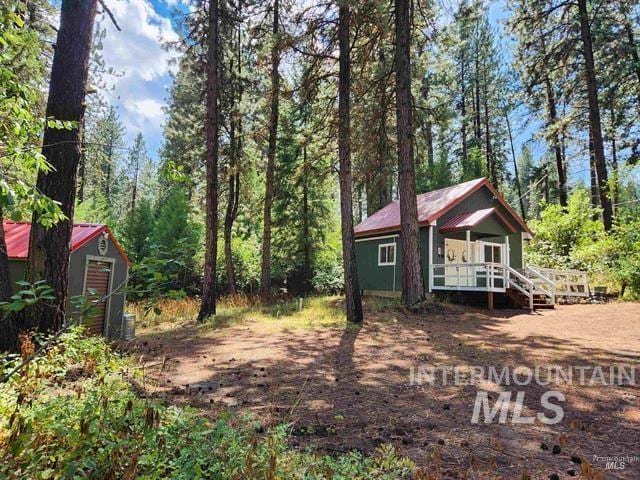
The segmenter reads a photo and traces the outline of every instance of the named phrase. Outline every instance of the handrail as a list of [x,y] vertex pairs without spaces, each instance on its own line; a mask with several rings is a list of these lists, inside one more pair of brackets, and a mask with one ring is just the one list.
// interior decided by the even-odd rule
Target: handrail
[[528,269],[553,280],[550,281],[555,285],[554,291],[555,296],[572,296],[585,297],[589,295],[588,273],[584,271],[570,269],[564,270],[540,267],[534,267],[536,268],[528,267]]
[[550,297],[553,303],[555,304],[556,288],[556,283],[545,276],[535,269],[529,266],[525,267],[525,272],[530,273],[534,275],[540,279],[546,284],[550,286],[550,291],[547,290],[538,284],[537,287]]
[[509,274],[512,275],[523,283],[527,286],[526,290],[518,285],[516,281],[511,284],[528,297],[529,305],[529,309],[533,311],[534,309],[533,303],[534,293],[536,286],[533,281],[511,267],[509,266],[505,266]]

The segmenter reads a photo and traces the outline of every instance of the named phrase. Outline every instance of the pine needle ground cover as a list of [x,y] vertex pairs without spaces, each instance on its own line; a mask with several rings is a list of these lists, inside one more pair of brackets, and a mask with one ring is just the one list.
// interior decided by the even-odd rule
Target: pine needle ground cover
[[[227,479],[387,479],[408,478],[414,468],[412,462],[397,456],[392,447],[383,446],[373,455],[367,456],[354,452],[337,456],[319,455],[288,449],[287,444],[288,426],[281,425],[267,431],[250,419],[223,414],[214,420],[203,419],[194,409],[171,406],[138,395],[129,380],[139,375],[130,360],[113,352],[102,339],[85,337],[80,329],[63,334],[62,340],[42,357],[31,363],[22,375],[16,375],[0,388],[0,479],[140,478],[151,479],[193,479],[204,478]],[[19,359],[3,364],[4,370]]]

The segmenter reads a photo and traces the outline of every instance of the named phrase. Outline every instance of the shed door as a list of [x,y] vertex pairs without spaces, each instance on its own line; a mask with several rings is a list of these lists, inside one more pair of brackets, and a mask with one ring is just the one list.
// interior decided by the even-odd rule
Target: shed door
[[[95,260],[89,260],[87,264],[86,278],[84,295],[93,300],[102,298],[109,293],[112,264],[108,262]],[[95,307],[94,316],[86,320],[86,326],[90,334],[100,335],[104,335],[105,316],[106,318],[108,300],[103,300]]]

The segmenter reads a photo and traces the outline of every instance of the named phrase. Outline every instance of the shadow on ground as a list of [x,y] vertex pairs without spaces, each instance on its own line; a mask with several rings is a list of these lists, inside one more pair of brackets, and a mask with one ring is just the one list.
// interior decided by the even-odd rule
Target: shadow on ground
[[[511,311],[486,312],[450,306],[424,314],[410,314],[391,307],[374,312],[369,310],[362,327],[259,333],[250,322],[208,332],[193,324],[157,334],[151,333],[137,339],[131,348],[144,359],[145,369],[152,381],[147,384],[148,394],[165,398],[172,403],[199,406],[205,415],[215,416],[221,409],[253,414],[267,426],[286,421],[291,424],[291,445],[329,452],[356,450],[368,452],[383,443],[392,443],[426,470],[443,478],[520,478],[524,470],[533,478],[547,478],[554,472],[562,478],[591,468],[604,471],[604,462],[593,462],[593,456],[636,454],[640,432],[640,392],[637,386],[501,385],[486,382],[476,385],[411,384],[410,371],[421,366],[497,367],[584,366],[625,364],[640,367],[638,317],[640,305],[618,311],[616,305],[578,307],[602,308],[603,321],[601,338],[582,338],[580,328],[575,328],[580,309],[569,306],[542,315]],[[523,416],[545,411],[540,403],[541,394],[552,389],[564,393],[564,418],[559,424],[470,423],[478,390],[487,391],[493,402],[501,390],[525,393]],[[605,478],[640,478],[640,464],[635,463]]]

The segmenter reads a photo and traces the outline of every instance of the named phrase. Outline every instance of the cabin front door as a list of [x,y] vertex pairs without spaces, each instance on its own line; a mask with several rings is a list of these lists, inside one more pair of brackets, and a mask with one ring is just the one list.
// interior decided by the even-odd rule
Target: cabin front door
[[445,237],[445,286],[475,286],[475,278],[471,267],[460,266],[463,264],[472,263],[474,259],[475,242],[470,242],[470,251],[467,250],[467,244],[466,240],[449,239]]

